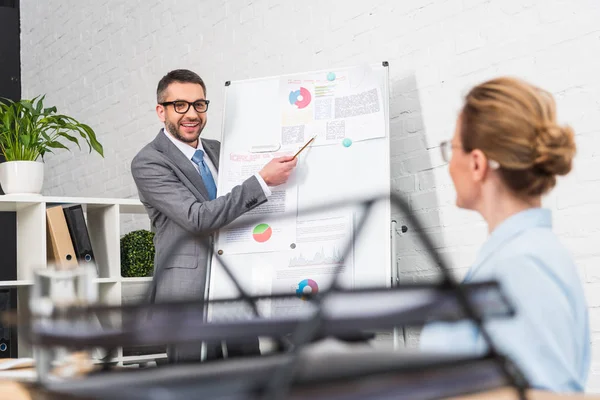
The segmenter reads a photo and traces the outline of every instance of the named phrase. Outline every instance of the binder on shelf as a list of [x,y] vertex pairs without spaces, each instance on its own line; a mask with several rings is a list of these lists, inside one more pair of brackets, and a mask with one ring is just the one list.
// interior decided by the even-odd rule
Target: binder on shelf
[[64,270],[78,267],[78,264],[70,232],[61,206],[51,207],[46,209],[47,235],[47,255],[49,263],[53,263],[58,270]]
[[82,206],[78,204],[77,205],[63,206],[62,208],[70,234],[77,260],[82,264],[95,262],[95,260],[87,226]]

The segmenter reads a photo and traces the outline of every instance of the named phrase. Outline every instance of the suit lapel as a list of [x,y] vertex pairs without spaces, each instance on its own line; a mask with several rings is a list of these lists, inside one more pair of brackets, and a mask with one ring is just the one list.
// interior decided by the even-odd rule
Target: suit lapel
[[173,161],[190,181],[201,197],[196,196],[200,200],[205,201],[210,198],[207,190],[200,175],[190,160],[188,160],[180,150],[166,137],[164,132],[161,130],[155,140],[158,149]]
[[201,139],[202,143],[202,145],[206,153],[218,172],[219,168],[219,149],[213,143],[215,142],[204,140],[206,139]]

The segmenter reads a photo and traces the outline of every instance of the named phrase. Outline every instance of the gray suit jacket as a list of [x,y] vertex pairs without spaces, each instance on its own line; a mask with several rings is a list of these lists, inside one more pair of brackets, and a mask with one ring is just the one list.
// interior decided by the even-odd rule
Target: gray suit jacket
[[[210,244],[212,233],[227,225],[244,213],[267,201],[266,197],[258,180],[253,175],[229,193],[209,202],[208,194],[200,175],[191,162],[165,135],[162,129],[155,139],[141,150],[134,158],[131,165],[131,171],[139,193],[139,198],[144,205],[151,220],[152,229],[155,233],[155,273],[161,277],[153,297],[155,301],[168,300],[198,300],[203,297],[206,283],[206,268],[209,255],[206,250]],[[217,169],[219,165],[220,142],[214,140],[202,139],[202,143],[206,153]]]

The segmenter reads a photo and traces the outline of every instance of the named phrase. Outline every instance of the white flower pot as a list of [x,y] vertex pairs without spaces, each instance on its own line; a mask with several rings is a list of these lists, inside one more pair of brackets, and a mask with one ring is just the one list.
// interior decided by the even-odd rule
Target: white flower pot
[[42,190],[44,175],[44,163],[35,161],[9,161],[0,163],[0,184],[5,194],[40,194]]

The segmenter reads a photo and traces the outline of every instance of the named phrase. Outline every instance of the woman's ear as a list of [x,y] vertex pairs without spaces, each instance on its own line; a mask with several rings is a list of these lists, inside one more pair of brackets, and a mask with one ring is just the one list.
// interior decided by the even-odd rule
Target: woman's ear
[[470,157],[470,167],[471,173],[473,180],[478,182],[482,181],[485,177],[488,167],[488,160],[485,154],[479,149],[475,149],[469,153]]

